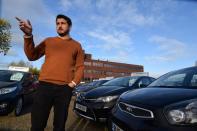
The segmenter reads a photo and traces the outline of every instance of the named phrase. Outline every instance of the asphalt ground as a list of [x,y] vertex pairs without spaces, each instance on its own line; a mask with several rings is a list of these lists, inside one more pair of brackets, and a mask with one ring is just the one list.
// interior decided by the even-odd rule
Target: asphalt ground
[[[4,116],[0,116],[0,131],[30,131],[31,123],[31,117],[30,113],[31,109],[31,105],[29,105],[25,107],[21,115],[17,117],[13,115],[13,113],[8,114],[10,115]],[[66,131],[107,131],[107,127],[105,123],[103,122],[96,122],[82,118],[76,115],[72,110],[73,108],[74,98],[72,98],[69,108],[69,112],[68,117],[66,124]],[[46,131],[52,131],[53,127],[53,110],[52,108],[48,121],[47,126],[45,130]]]

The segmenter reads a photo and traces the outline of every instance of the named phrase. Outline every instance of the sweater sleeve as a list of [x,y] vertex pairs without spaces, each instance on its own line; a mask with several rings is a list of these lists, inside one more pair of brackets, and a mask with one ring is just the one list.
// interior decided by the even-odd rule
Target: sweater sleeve
[[80,48],[79,46],[76,58],[75,70],[76,69],[73,81],[74,82],[77,84],[79,84],[84,74],[84,53],[80,44]]
[[24,38],[24,50],[27,57],[30,61],[34,61],[38,59],[44,55],[45,53],[45,40],[40,43],[40,44],[35,47],[35,45],[33,40],[33,36],[29,38]]

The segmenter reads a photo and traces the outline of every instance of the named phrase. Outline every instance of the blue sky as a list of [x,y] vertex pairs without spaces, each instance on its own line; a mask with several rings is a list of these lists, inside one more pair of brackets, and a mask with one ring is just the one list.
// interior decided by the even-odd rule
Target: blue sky
[[[55,18],[57,14],[63,14],[67,15],[72,19],[73,23],[71,34],[72,37],[81,43],[86,52],[92,54],[94,59],[106,60],[120,62],[124,62],[132,64],[138,64],[143,65],[146,72],[150,72],[151,76],[158,76],[172,70],[179,69],[184,67],[193,66],[197,59],[196,55],[197,49],[197,2],[194,0],[118,0],[61,0],[57,1],[51,0],[2,0],[1,11],[1,17],[9,20],[12,26],[11,32],[13,37],[11,43],[12,47],[7,56],[0,55],[0,64],[6,64],[12,61],[17,61],[21,60],[28,61],[23,50],[23,33],[18,29],[17,21],[13,18],[16,16],[23,19],[29,19],[33,26],[34,41],[38,44],[41,41],[47,37],[56,36],[55,23]],[[30,63],[39,68],[40,68],[45,58]]]

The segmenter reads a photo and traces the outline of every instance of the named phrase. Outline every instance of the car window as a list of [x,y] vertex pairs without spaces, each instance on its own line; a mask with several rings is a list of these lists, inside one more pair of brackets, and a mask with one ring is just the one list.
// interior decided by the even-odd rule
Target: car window
[[179,74],[173,75],[164,80],[164,83],[168,86],[182,86],[184,81],[184,79],[186,75],[185,73],[183,74]]
[[136,79],[130,79],[129,82],[129,86],[131,86],[135,83]]
[[190,75],[192,71],[190,70],[184,70],[180,71],[177,71],[168,73],[165,75],[164,75],[156,80],[151,84],[148,86],[158,86],[173,87],[177,87],[186,86],[184,85],[185,83],[186,77]]
[[191,86],[197,86],[197,74],[194,74],[191,80]]
[[[149,87],[155,87],[153,86],[158,87],[158,86],[162,87],[187,87],[189,88],[191,84],[191,86],[195,86],[197,85],[196,81],[197,77],[197,72],[196,69],[190,68],[189,69],[185,69],[171,72],[164,75],[159,78],[149,85]],[[195,73],[196,75],[194,75]]]
[[150,79],[146,78],[142,78],[139,82],[138,84],[141,85],[141,84],[145,85],[149,85],[151,83]]

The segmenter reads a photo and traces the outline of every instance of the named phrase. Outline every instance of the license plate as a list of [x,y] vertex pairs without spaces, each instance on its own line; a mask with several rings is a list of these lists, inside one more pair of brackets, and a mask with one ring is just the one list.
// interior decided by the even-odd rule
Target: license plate
[[117,124],[112,123],[112,131],[123,131],[123,129],[122,129],[116,125]]
[[87,107],[79,104],[77,103],[76,102],[75,108],[76,108],[84,112],[88,111],[87,110]]

